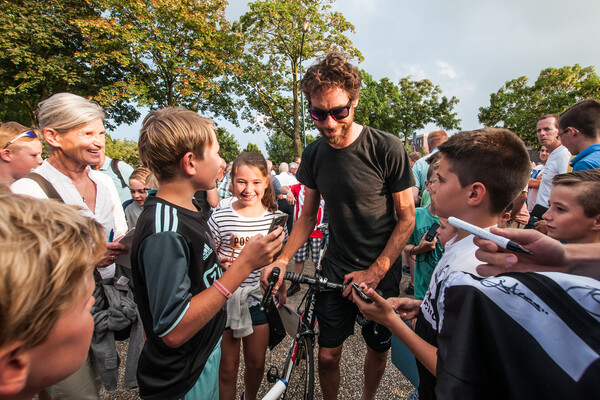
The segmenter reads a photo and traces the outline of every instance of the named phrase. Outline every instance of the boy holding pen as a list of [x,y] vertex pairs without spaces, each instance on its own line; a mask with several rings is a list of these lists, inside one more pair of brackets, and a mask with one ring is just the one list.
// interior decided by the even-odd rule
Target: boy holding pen
[[[453,216],[481,228],[488,228],[495,225],[498,218],[527,183],[529,176],[529,159],[524,143],[513,133],[506,129],[486,128],[480,130],[464,132],[455,135],[439,147],[441,157],[435,183],[430,185],[431,201],[439,216],[445,218]],[[480,263],[475,256],[476,247],[473,242],[474,236],[460,229],[457,235],[446,244],[445,251],[433,273],[429,287],[422,301],[405,298],[396,298],[383,301],[370,289],[365,294],[377,300],[372,305],[353,297],[364,316],[386,326],[416,355],[420,379],[419,399],[436,399],[436,369],[438,365],[438,352],[439,316],[438,303],[442,282],[454,271],[462,271],[477,275],[476,268]],[[402,320],[416,317],[417,321],[414,333]]]

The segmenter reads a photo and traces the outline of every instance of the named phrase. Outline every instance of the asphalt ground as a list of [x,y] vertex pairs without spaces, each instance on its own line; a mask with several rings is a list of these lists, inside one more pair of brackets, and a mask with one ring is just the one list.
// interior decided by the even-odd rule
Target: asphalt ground
[[[366,346],[360,332],[360,327],[356,325],[354,335],[348,338],[344,344],[340,368],[341,376],[339,399],[361,399],[363,380],[364,375],[363,370],[364,355],[366,354]],[[406,399],[414,389],[412,385],[396,368],[391,361],[391,350],[388,354],[388,363],[378,391],[376,396],[377,400],[400,399]],[[281,370],[286,357],[291,338],[287,337],[272,351],[267,351],[265,370],[265,377],[259,391],[259,399],[273,386],[266,379],[266,372],[271,365],[276,365]],[[122,361],[119,371],[119,387],[112,392],[101,391],[101,399],[122,400],[135,399],[139,398],[137,389],[124,389],[122,384],[124,369]],[[304,286],[301,291],[288,299],[288,305],[295,306],[301,299],[306,289]],[[117,348],[121,359],[125,360],[128,341],[117,342]],[[241,360],[237,388],[239,399],[243,389],[243,360]],[[322,395],[317,371],[315,371],[315,399],[321,399]],[[409,275],[403,275],[401,286],[401,293],[403,293],[410,280]],[[307,261],[304,273],[313,274],[315,269],[311,261]],[[315,345],[315,370],[316,368],[318,349]],[[291,270],[291,265],[287,268]]]

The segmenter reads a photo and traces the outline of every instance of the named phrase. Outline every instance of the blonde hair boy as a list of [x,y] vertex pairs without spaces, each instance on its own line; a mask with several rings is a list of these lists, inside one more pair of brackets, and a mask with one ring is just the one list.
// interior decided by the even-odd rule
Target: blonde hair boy
[[73,207],[53,201],[37,199],[0,190],[0,299],[0,398],[32,398],[34,394],[44,388],[64,379],[79,369],[87,357],[94,326],[90,310],[93,303],[92,291],[94,286],[93,268],[105,252],[105,236],[103,228],[94,220],[84,217]]
[[16,122],[9,121],[0,123],[0,182],[6,185],[10,185],[28,174],[32,170],[42,164],[41,154],[42,150],[42,145],[38,134],[34,131]]
[[193,201],[194,193],[199,190],[215,189],[221,159],[218,154],[219,147],[211,121],[183,108],[168,108],[151,112],[144,120],[139,139],[140,158],[158,179],[159,187],[156,195],[149,194],[137,222],[132,247],[132,271],[135,297],[147,338],[139,360],[137,375],[141,398],[172,398],[205,399],[208,393],[217,399],[220,344],[226,317],[223,307],[229,297],[252,271],[270,263],[281,246],[284,237],[279,229],[264,237],[259,235],[248,242],[239,257],[223,273],[206,220]]

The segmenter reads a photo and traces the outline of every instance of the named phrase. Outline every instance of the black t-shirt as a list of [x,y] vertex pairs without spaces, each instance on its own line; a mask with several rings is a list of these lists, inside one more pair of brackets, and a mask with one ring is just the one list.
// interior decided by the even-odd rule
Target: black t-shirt
[[308,145],[302,156],[301,166],[297,174],[297,179],[309,188],[318,190],[323,197],[328,208],[330,240],[325,258],[337,267],[336,274],[342,276],[350,272],[369,268],[383,250],[397,222],[393,201],[391,194],[405,190],[414,185],[414,180],[404,146],[397,136],[365,126],[356,140],[344,149],[336,149],[320,138]]
[[207,360],[220,339],[225,325],[226,315],[222,309],[202,329],[187,342],[178,348],[168,347],[161,338],[177,325],[189,307],[191,298],[209,287],[222,273],[207,223],[201,213],[182,208],[154,196],[149,196],[137,224],[131,252],[132,272],[135,299],[139,309],[147,339],[139,359],[137,377],[141,396],[146,399],[170,399],[181,398],[193,387],[203,370]]

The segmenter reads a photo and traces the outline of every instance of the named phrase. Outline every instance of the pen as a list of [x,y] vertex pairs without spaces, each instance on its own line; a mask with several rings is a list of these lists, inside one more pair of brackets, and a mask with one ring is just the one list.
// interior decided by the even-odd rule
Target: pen
[[453,226],[464,231],[486,240],[492,241],[499,246],[505,249],[530,255],[534,255],[529,251],[516,242],[507,238],[494,234],[486,230],[466,222],[455,217],[448,217],[448,223]]

